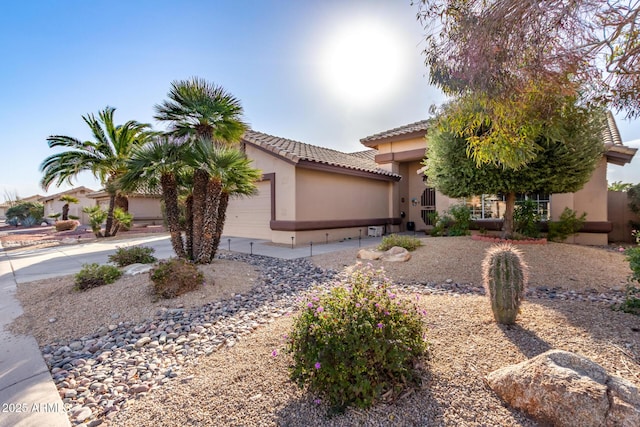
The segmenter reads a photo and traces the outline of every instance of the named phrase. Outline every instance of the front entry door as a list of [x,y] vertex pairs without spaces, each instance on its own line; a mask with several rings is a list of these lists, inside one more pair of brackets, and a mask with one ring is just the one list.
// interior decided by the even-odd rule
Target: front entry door
[[421,217],[423,222],[427,225],[434,225],[432,219],[432,214],[436,212],[436,192],[435,188],[427,187],[423,192],[421,198]]

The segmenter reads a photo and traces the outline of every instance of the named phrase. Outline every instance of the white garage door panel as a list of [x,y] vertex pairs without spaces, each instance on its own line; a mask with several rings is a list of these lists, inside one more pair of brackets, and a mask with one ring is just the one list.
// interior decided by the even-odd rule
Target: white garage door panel
[[228,206],[225,225],[223,233],[226,236],[230,236],[254,238],[271,240],[271,230],[269,225],[271,217],[271,204],[270,181],[257,182],[258,194],[250,197],[231,199]]

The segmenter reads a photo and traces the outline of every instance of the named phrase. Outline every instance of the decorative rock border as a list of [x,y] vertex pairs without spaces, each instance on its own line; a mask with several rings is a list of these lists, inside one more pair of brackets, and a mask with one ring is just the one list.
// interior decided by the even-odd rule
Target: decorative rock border
[[546,238],[534,239],[504,239],[497,237],[477,235],[472,235],[471,238],[472,240],[489,242],[496,243],[507,243],[523,245],[524,244],[539,244],[543,245],[548,243]]

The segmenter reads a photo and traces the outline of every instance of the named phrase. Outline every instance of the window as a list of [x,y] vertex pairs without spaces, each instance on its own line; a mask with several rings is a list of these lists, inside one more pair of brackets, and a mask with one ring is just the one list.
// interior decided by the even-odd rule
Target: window
[[[501,219],[505,213],[506,204],[504,195],[483,195],[471,197],[465,200],[471,211],[471,216],[473,220],[488,219]],[[519,201],[528,200],[533,200],[536,204],[538,208],[538,213],[540,220],[545,221],[549,220],[550,210],[550,194],[535,194],[520,194],[516,195],[516,206]]]

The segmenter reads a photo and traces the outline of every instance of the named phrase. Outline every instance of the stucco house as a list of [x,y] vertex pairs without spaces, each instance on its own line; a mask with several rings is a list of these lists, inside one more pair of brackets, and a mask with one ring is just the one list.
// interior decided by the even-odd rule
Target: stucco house
[[[161,194],[137,193],[127,194],[128,202],[128,212],[133,215],[133,225],[159,225],[163,224],[163,219],[161,205]],[[92,200],[91,205],[98,205],[104,210],[108,210],[109,200],[109,194],[103,190],[90,193],[87,197]]]
[[[426,185],[421,162],[424,157],[427,144],[425,137],[428,129],[428,121],[421,121],[378,133],[361,139],[366,151],[346,153],[253,131],[246,131],[241,145],[255,167],[263,171],[263,179],[258,184],[258,196],[230,201],[224,235],[265,239],[275,243],[290,244],[293,239],[296,244],[363,237],[373,233],[426,229],[429,224],[429,213],[436,211],[441,213],[462,200],[448,198]],[[526,195],[534,199],[548,219],[557,220],[566,206],[580,213],[587,212],[587,222],[581,233],[571,239],[576,243],[596,245],[607,244],[607,235],[612,227],[607,217],[607,189],[606,172],[608,163],[623,165],[630,162],[637,150],[623,145],[613,116],[609,115],[604,139],[606,152],[588,183],[577,193]],[[504,208],[504,201],[500,195],[480,195],[465,202],[472,206],[474,219],[487,229],[498,228]]]
[[49,218],[49,215],[63,212],[62,208],[66,202],[60,201],[60,197],[67,195],[72,196],[78,199],[78,203],[69,203],[69,215],[79,218],[80,223],[84,224],[88,224],[88,215],[81,210],[85,207],[95,205],[95,202],[87,196],[95,191],[84,186],[80,186],[66,191],[46,196],[42,196],[38,199],[44,206],[44,214],[45,218]]

